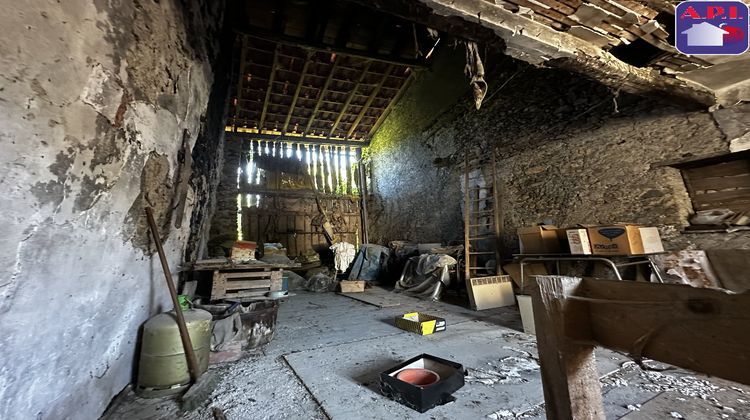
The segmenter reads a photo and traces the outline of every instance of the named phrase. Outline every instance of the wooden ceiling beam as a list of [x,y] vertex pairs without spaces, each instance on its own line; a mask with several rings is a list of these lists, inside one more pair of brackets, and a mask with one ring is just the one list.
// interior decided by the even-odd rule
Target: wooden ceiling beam
[[228,132],[225,136],[229,139],[240,139],[257,140],[295,143],[306,144],[346,146],[365,147],[369,146],[369,142],[364,140],[360,141],[331,138],[324,138],[301,136],[275,135],[273,134],[248,133],[242,132]]
[[281,131],[285,134],[287,133],[288,127],[296,106],[303,84],[306,74],[308,68],[312,61],[312,58],[314,54],[313,52],[308,52],[306,60],[301,72],[292,100],[284,125]]
[[234,117],[235,121],[239,117],[240,109],[240,101],[242,101],[243,83],[244,85],[245,75],[246,52],[247,50],[247,37],[244,35],[240,35],[241,39],[241,46],[239,68],[239,75],[237,84],[235,112]]
[[284,35],[277,35],[249,27],[244,29],[235,27],[236,31],[251,37],[277,43],[315,51],[319,51],[363,59],[380,61],[386,63],[400,65],[417,68],[424,68],[429,67],[428,63],[423,59],[413,59],[373,53],[368,51],[344,47],[337,47],[319,42],[312,42],[297,38]]
[[381,114],[373,125],[371,129],[368,134],[368,137],[372,137],[375,133],[378,130],[394,107],[400,100],[409,86],[412,82],[414,78],[414,72],[412,72],[403,84],[392,100],[390,100],[386,108]]
[[360,85],[367,75],[367,74],[372,63],[372,61],[369,61],[361,72],[354,87],[350,92],[345,101],[330,131],[329,136],[332,136],[342,119],[346,113],[346,111],[354,97],[355,94],[359,88]]
[[279,48],[278,45],[274,52],[273,59],[273,63],[271,68],[271,72],[269,76],[268,86],[266,92],[261,115],[258,126],[258,130],[263,130],[269,102],[270,100],[273,84],[275,76],[276,68],[278,64],[278,57],[277,53]]
[[335,72],[340,61],[340,57],[336,56],[332,65],[330,71],[322,88],[321,89],[314,108],[312,113],[309,119],[306,127],[303,134],[307,135],[315,119],[317,113],[320,107],[322,101],[327,91],[332,79]]
[[530,63],[534,65],[562,68],[582,75],[611,88],[640,95],[664,98],[691,108],[700,109],[716,104],[716,98],[713,92],[700,86],[689,84],[681,80],[655,73],[649,68],[639,68],[621,61],[613,55],[592,43],[511,12],[499,5],[483,0],[417,0],[416,3],[429,7],[434,13],[444,19],[461,19],[489,29],[505,42],[505,53],[510,56]]
[[379,93],[381,89],[390,75],[394,68],[394,65],[389,65],[386,70],[381,80],[377,86],[373,90],[365,103],[362,107],[360,112],[352,124],[347,134],[346,138],[351,138],[352,134],[354,133],[371,105]]

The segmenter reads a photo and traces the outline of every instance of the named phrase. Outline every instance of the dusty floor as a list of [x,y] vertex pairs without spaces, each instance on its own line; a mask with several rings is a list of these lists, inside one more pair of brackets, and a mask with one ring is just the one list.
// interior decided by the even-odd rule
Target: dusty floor
[[[375,290],[381,296],[392,296],[389,302],[395,306],[381,308],[335,294],[298,293],[280,306],[276,339],[254,356],[240,361],[211,367],[222,375],[222,381],[203,407],[189,413],[180,413],[176,402],[170,399],[143,400],[126,390],[115,400],[103,419],[213,419],[213,407],[219,407],[228,419],[477,419],[544,418],[543,398],[534,337],[520,332],[520,316],[515,308],[476,312],[445,303],[433,303]],[[750,419],[750,390],[729,382],[704,377],[675,369],[644,371],[623,355],[608,351],[598,351],[597,356],[608,418],[641,419]],[[377,389],[377,376],[380,371],[421,353],[428,353],[462,363],[467,369],[466,385],[454,394],[456,401],[420,414],[382,396]],[[444,317],[448,325],[447,331],[425,337],[402,331],[391,325],[396,314],[418,310]],[[652,363],[654,369],[666,368]]]

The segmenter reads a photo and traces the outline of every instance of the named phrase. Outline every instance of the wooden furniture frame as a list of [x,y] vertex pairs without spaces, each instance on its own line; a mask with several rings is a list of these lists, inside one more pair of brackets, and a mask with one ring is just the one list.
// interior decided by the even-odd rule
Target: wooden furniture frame
[[532,298],[547,419],[605,419],[594,351],[595,345],[626,352],[636,360],[644,357],[699,372],[750,385],[750,297],[750,293],[737,294],[717,289],[702,289],[683,285],[589,279],[555,276],[538,276],[532,288]]

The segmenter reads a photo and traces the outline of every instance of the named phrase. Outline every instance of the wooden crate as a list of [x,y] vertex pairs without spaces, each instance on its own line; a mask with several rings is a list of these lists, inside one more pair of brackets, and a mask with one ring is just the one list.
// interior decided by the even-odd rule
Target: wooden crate
[[341,289],[341,293],[351,293],[364,292],[365,286],[365,281],[360,281],[354,280],[356,281],[341,281],[340,284]]
[[214,271],[212,285],[211,300],[261,298],[271,291],[280,291],[282,287],[282,279],[283,271],[279,270],[271,271],[267,269],[242,269],[244,270],[222,271]]

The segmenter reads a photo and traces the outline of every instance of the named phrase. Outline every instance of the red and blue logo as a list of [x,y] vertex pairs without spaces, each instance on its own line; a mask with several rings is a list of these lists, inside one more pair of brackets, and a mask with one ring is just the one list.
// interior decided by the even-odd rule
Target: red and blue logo
[[749,42],[748,34],[750,26],[748,6],[741,1],[720,1],[692,0],[682,2],[676,7],[675,14],[676,23],[675,44],[678,51],[690,55],[739,55],[748,50]]

